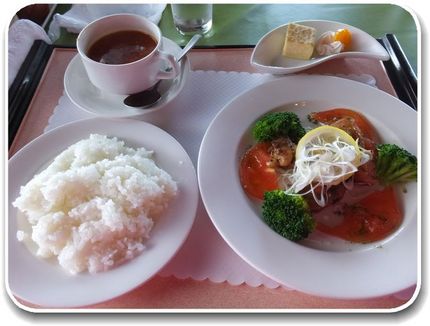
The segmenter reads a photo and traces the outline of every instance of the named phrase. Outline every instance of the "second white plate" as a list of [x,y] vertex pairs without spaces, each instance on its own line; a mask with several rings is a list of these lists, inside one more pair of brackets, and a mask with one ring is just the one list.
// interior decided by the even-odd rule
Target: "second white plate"
[[375,88],[342,78],[321,76],[296,76],[281,78],[261,85],[239,96],[224,107],[210,125],[202,141],[198,163],[199,184],[202,198],[209,215],[217,229],[233,250],[252,266],[276,281],[289,287],[315,295],[342,298],[364,298],[390,294],[413,285],[417,282],[417,183],[407,184],[407,192],[402,194],[401,203],[404,213],[404,221],[399,230],[379,243],[352,246],[343,240],[326,243],[327,238],[320,241],[295,243],[280,236],[264,223],[258,210],[243,192],[238,175],[240,158],[251,144],[250,128],[259,117],[268,112],[275,110],[294,111],[304,122],[308,113],[338,107],[349,108],[363,113],[378,131],[384,142],[395,143],[413,153],[417,152],[417,114],[403,102]]

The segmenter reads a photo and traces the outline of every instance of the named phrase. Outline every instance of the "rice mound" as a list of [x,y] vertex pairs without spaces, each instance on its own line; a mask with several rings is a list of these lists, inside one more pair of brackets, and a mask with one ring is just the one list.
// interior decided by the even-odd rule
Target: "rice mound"
[[167,207],[169,202],[177,194],[177,184],[167,172],[159,168],[152,159],[153,152],[142,148],[135,149],[125,146],[123,141],[102,135],[92,134],[89,138],[79,141],[58,155],[50,165],[20,189],[20,195],[13,203],[26,217],[32,228],[31,234],[26,234],[21,230],[17,232],[17,238],[21,241],[30,236],[37,246],[37,255],[44,258],[57,256],[59,264],[73,275],[87,270],[91,273],[105,271],[138,255],[145,249],[144,241],[148,239],[156,217]]

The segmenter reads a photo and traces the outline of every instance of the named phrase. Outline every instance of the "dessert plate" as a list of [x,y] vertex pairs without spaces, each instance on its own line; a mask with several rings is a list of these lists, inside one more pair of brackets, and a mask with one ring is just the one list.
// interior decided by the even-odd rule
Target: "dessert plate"
[[[162,98],[151,107],[144,109],[128,107],[123,101],[128,95],[120,95],[103,92],[92,84],[88,77],[79,55],[76,55],[69,64],[66,70],[64,78],[64,88],[67,95],[74,104],[83,110],[99,117],[124,118],[129,118],[143,115],[162,108],[177,96],[183,88],[188,76],[190,69],[190,63],[186,56],[180,62],[180,73],[174,80],[163,80],[158,88],[161,94]],[[162,49],[167,52],[176,56],[181,52],[181,48],[174,42],[169,39],[163,37]]]
[[261,72],[275,74],[288,74],[298,72],[312,67],[332,59],[337,58],[354,57],[371,58],[384,61],[390,59],[389,55],[382,45],[379,44],[377,40],[365,32],[355,27],[338,22],[319,20],[296,21],[295,23],[316,28],[316,40],[324,33],[328,31],[335,31],[339,29],[348,29],[352,35],[352,42],[349,50],[342,53],[325,56],[314,56],[309,60],[304,60],[292,59],[282,56],[282,50],[284,43],[288,23],[269,32],[261,38],[254,49],[251,58],[251,65]]

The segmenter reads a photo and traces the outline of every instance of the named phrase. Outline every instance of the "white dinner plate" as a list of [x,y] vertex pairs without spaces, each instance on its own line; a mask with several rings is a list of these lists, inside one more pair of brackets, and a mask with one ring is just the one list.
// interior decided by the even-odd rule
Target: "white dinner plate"
[[[29,302],[46,307],[66,307],[85,306],[113,298],[133,289],[153,276],[172,258],[187,237],[195,218],[198,199],[198,189],[195,169],[188,155],[182,147],[174,138],[158,127],[141,121],[126,119],[111,120],[109,119],[95,118],[71,123],[57,128],[39,137],[24,147],[9,160],[9,213],[7,223],[8,236],[7,247],[7,284],[10,293]],[[20,186],[24,185],[64,149],[80,140],[88,137],[92,132],[114,137],[125,141],[126,145],[136,148],[142,146],[149,150],[155,150],[154,158],[157,165],[169,173],[178,184],[178,194],[155,224],[150,234],[150,239],[145,242],[146,248],[139,256],[111,270],[95,274],[83,273],[74,276],[69,274],[56,263],[41,259],[32,254],[27,247],[16,239],[17,225],[17,210],[11,204],[19,194]]]
[[372,87],[353,81],[336,77],[318,76],[291,76],[268,82],[238,96],[223,108],[210,124],[201,144],[198,163],[198,179],[202,198],[209,215],[220,234],[236,253],[258,270],[283,285],[314,295],[343,298],[364,298],[389,294],[416,284],[417,278],[417,183],[408,183],[405,192],[400,192],[400,201],[404,214],[403,223],[397,231],[382,241],[369,244],[355,244],[314,232],[310,238],[299,243],[292,242],[277,234],[266,225],[260,216],[259,207],[247,197],[242,189],[238,175],[240,158],[253,142],[250,130],[257,119],[268,112],[276,110],[294,111],[305,125],[308,113],[338,107],[349,108],[364,114],[378,131],[384,142],[398,144],[416,155],[417,149],[417,113],[398,99]]
[[[188,58],[184,57],[179,63],[180,67],[180,73],[174,80],[163,80],[160,84],[158,88],[162,97],[159,101],[152,106],[144,109],[130,107],[124,104],[125,95],[117,95],[101,91],[91,83],[86,72],[81,59],[78,54],[70,62],[65,72],[64,79],[64,89],[66,94],[74,104],[83,110],[99,117],[124,118],[138,117],[162,108],[171,101],[179,94],[187,80],[190,69],[190,64]],[[167,38],[163,37],[162,46],[163,51],[170,53],[176,56],[181,52],[181,48],[174,42]]]
[[282,55],[282,49],[284,44],[285,36],[288,24],[280,26],[269,32],[260,39],[254,49],[250,60],[252,65],[259,71],[264,73],[279,74],[288,74],[298,72],[315,66],[332,59],[337,58],[354,57],[371,58],[379,60],[387,60],[391,57],[384,48],[377,40],[367,33],[355,27],[343,23],[323,20],[307,20],[305,21],[299,21],[294,23],[316,28],[316,40],[324,33],[328,31],[336,31],[339,29],[349,29],[352,35],[352,42],[350,48],[346,51],[336,54],[325,56],[314,56],[309,60],[302,60],[287,58]]

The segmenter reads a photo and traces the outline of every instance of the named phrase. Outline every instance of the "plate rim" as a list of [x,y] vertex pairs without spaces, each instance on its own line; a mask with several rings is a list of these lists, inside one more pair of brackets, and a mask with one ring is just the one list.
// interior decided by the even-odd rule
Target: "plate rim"
[[[205,153],[205,147],[212,132],[214,125],[223,113],[228,110],[233,110],[232,107],[238,101],[243,98],[253,96],[262,88],[267,88],[271,85],[276,84],[281,84],[288,80],[294,80],[296,83],[298,79],[326,78],[336,80],[343,83],[350,83],[355,86],[363,87],[363,89],[372,90],[380,93],[381,95],[398,102],[406,110],[413,114],[415,111],[397,98],[389,94],[377,89],[359,82],[333,76],[313,75],[305,75],[301,76],[287,76],[266,82],[240,94],[233,99],[220,110],[209,125],[201,143],[199,151],[199,157],[197,165],[197,170],[201,197],[209,216],[217,230],[223,238],[236,253],[249,264],[264,274],[282,284],[288,286],[292,286],[283,280],[278,279],[272,275],[266,270],[257,264],[250,258],[242,254],[237,247],[237,243],[226,235],[221,222],[214,216],[211,208],[208,203],[210,200],[205,187],[205,175],[203,169]],[[386,292],[382,292],[378,289],[362,294],[345,294],[333,293],[329,291],[322,292],[307,288],[299,288],[293,287],[300,291],[311,294],[335,298],[354,299],[374,297],[393,293],[392,291]],[[409,223],[407,229],[410,233],[417,226],[418,220],[418,211],[415,211],[413,221],[413,223]],[[418,286],[420,283],[420,273],[418,268],[415,274],[416,278],[414,281]],[[419,247],[418,238],[416,243],[414,249],[418,251]],[[267,112],[276,108],[278,106],[272,106]],[[335,255],[342,255],[342,253],[328,253]],[[417,193],[417,201],[418,201],[420,193]],[[417,263],[421,259],[417,256]],[[401,291],[404,287],[396,289]],[[260,114],[265,114],[260,109]],[[310,248],[306,248],[310,250],[317,250]],[[293,242],[293,246],[298,245]],[[409,286],[414,284],[406,284]],[[418,232],[416,231],[415,238]]]
[[[198,181],[195,167],[191,159],[185,149],[171,134],[159,127],[147,122],[139,120],[121,119],[113,119],[98,117],[94,117],[71,122],[57,127],[37,137],[28,143],[15,153],[8,161],[7,176],[8,176],[7,205],[5,205],[5,210],[7,218],[5,220],[5,285],[6,291],[12,300],[20,306],[23,305],[18,300],[23,300],[29,303],[43,306],[45,305],[51,308],[73,308],[91,305],[115,298],[130,291],[148,281],[160,271],[173,258],[183,245],[189,234],[195,221],[197,212],[199,197]],[[104,124],[103,128],[117,124],[126,124],[129,126],[130,122],[142,130],[149,128],[156,132],[158,137],[166,139],[177,149],[180,154],[181,161],[179,164],[186,172],[178,172],[178,175],[183,174],[187,174],[187,184],[185,188],[187,196],[189,214],[182,219],[186,227],[173,246],[176,248],[168,250],[167,259],[164,259],[157,269],[150,272],[145,278],[128,285],[122,289],[112,294],[99,295],[97,300],[89,300],[81,299],[65,304],[57,299],[51,299],[29,300],[29,295],[15,292],[11,285],[11,273],[10,256],[13,250],[10,246],[10,238],[15,236],[8,231],[12,228],[10,219],[16,217],[16,209],[12,205],[13,198],[10,198],[10,192],[19,192],[19,183],[14,188],[10,181],[10,167],[15,161],[23,158],[34,148],[53,137],[57,134],[80,125],[87,130],[88,134],[101,132],[99,130],[93,131],[92,126],[99,124],[95,129],[100,128],[100,125]],[[67,135],[68,143],[63,145],[57,144],[56,147],[60,147],[58,154],[69,146],[76,142],[72,140],[77,135]],[[96,277],[114,271],[114,272],[119,268],[115,268],[108,271],[92,275],[87,273],[85,277]],[[125,136],[119,134],[118,130],[113,134],[106,134],[110,137],[116,137],[120,140],[124,140]],[[136,262],[142,256],[138,256],[128,263]],[[38,167],[34,167],[31,173],[33,174],[37,172]],[[26,247],[27,255],[32,255]],[[57,263],[52,268],[60,268]],[[135,271],[130,265],[128,269]],[[157,153],[157,149],[150,148]],[[30,308],[24,304],[23,308]],[[140,146],[148,146],[141,143]],[[40,258],[35,257],[35,258],[44,261]],[[173,172],[168,171],[170,175]],[[127,263],[124,267],[127,269]],[[145,255],[146,251],[141,254]],[[149,240],[153,240],[152,236]],[[121,268],[124,266],[117,266]]]

